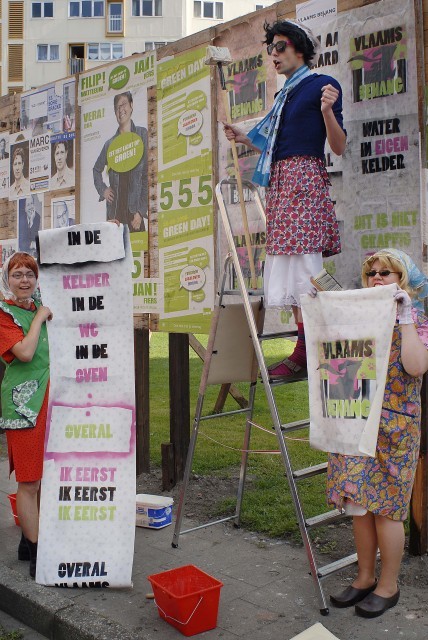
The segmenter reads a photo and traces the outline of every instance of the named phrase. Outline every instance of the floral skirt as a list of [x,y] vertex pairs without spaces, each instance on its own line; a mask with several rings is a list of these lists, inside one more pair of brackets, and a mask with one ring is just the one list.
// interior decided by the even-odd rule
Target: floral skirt
[[266,198],[267,237],[266,244],[266,253],[272,255],[293,255],[322,253],[323,257],[339,254],[341,250],[339,230],[333,203],[329,194],[330,182],[322,159],[314,157],[294,156],[275,162],[272,166],[271,176]]
[[384,516],[394,520],[406,520],[419,454],[420,430],[420,417],[411,416],[384,409],[382,410],[376,454],[375,458],[346,456],[339,454],[329,454],[327,485],[327,501],[330,506],[342,507],[344,498],[348,498],[374,514]]

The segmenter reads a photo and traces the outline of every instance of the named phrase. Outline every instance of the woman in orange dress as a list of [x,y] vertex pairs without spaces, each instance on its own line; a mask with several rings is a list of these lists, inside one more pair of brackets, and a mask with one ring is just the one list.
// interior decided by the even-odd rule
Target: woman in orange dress
[[2,412],[0,427],[6,430],[10,468],[10,472],[14,471],[18,485],[17,494],[17,512],[22,528],[22,536],[18,551],[18,559],[30,559],[30,575],[35,578],[36,568],[38,531],[39,523],[38,496],[43,467],[44,442],[47,412],[49,380],[49,357],[46,322],[53,317],[50,309],[40,304],[37,290],[38,266],[33,257],[26,253],[17,252],[5,261],[2,272],[1,287],[5,299],[0,302],[0,355],[6,367],[1,390]]

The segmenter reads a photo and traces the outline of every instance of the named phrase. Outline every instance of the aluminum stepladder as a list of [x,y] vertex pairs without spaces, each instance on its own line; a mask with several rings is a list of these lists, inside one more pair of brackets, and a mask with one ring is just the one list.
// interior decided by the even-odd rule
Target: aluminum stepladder
[[[282,383],[270,381],[261,345],[262,341],[296,335],[292,331],[267,334],[262,334],[263,312],[261,308],[263,291],[259,289],[247,289],[234,240],[231,223],[223,196],[222,187],[237,184],[235,179],[224,179],[216,186],[216,195],[229,248],[216,300],[204,364],[180,497],[172,544],[175,549],[178,545],[179,536],[202,528],[235,519],[235,526],[239,525],[247,466],[257,380],[257,368],[260,373],[289,486],[290,492],[322,615],[328,615],[329,611],[321,582],[326,577],[358,561],[356,553],[319,567],[312,548],[309,529],[323,526],[343,518],[345,512],[335,509],[310,518],[305,517],[296,482],[327,472],[327,463],[322,463],[303,469],[293,469],[285,438],[287,433],[309,427],[309,419],[290,423],[281,423],[273,390]],[[199,428],[202,421],[241,413],[246,415],[246,420],[235,514],[181,531],[186,493],[191,471]],[[242,382],[250,382],[248,407],[218,414],[202,415],[203,405],[206,387],[211,384]],[[251,182],[243,180],[243,185],[250,190],[259,213],[265,223],[264,209],[257,189]],[[228,270],[233,265],[239,289],[229,290],[225,288]],[[243,305],[223,305],[223,299],[230,295],[239,295]],[[242,329],[247,327],[249,335]]]

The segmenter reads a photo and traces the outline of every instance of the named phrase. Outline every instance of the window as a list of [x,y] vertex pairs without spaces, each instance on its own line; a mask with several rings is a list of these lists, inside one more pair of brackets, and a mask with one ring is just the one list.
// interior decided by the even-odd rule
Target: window
[[145,51],[147,51],[157,49],[168,44],[168,43],[164,41],[160,41],[158,42],[146,42],[145,45]]
[[104,0],[71,0],[69,3],[69,17],[104,17]]
[[154,17],[162,16],[162,0],[133,0],[132,5],[132,15],[135,16],[156,16]]
[[108,4],[108,31],[111,33],[123,33],[123,4],[120,2],[112,2]]
[[124,54],[124,48],[123,43],[111,43],[108,42],[104,43],[88,43],[88,59],[101,61],[112,60],[123,58]]
[[37,61],[44,61],[42,62],[51,61],[59,61],[59,44],[38,44],[37,47]]
[[32,2],[32,18],[44,18],[53,17],[53,1],[41,1],[39,2]]
[[256,10],[260,10],[264,8],[264,5],[260,4],[256,4],[255,7]]
[[212,2],[204,0],[199,0],[194,2],[194,17],[198,17],[214,19],[223,20],[223,2]]

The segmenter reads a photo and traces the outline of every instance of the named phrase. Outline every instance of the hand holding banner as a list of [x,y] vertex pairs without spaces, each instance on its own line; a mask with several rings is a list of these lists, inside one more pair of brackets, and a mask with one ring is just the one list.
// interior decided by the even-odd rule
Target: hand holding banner
[[49,304],[54,317],[48,328],[51,376],[41,506],[39,546],[36,581],[43,584],[61,586],[125,587],[131,585],[135,524],[135,415],[132,302],[132,255],[127,227],[106,223],[97,223],[44,231],[39,234],[41,291],[45,304]]

